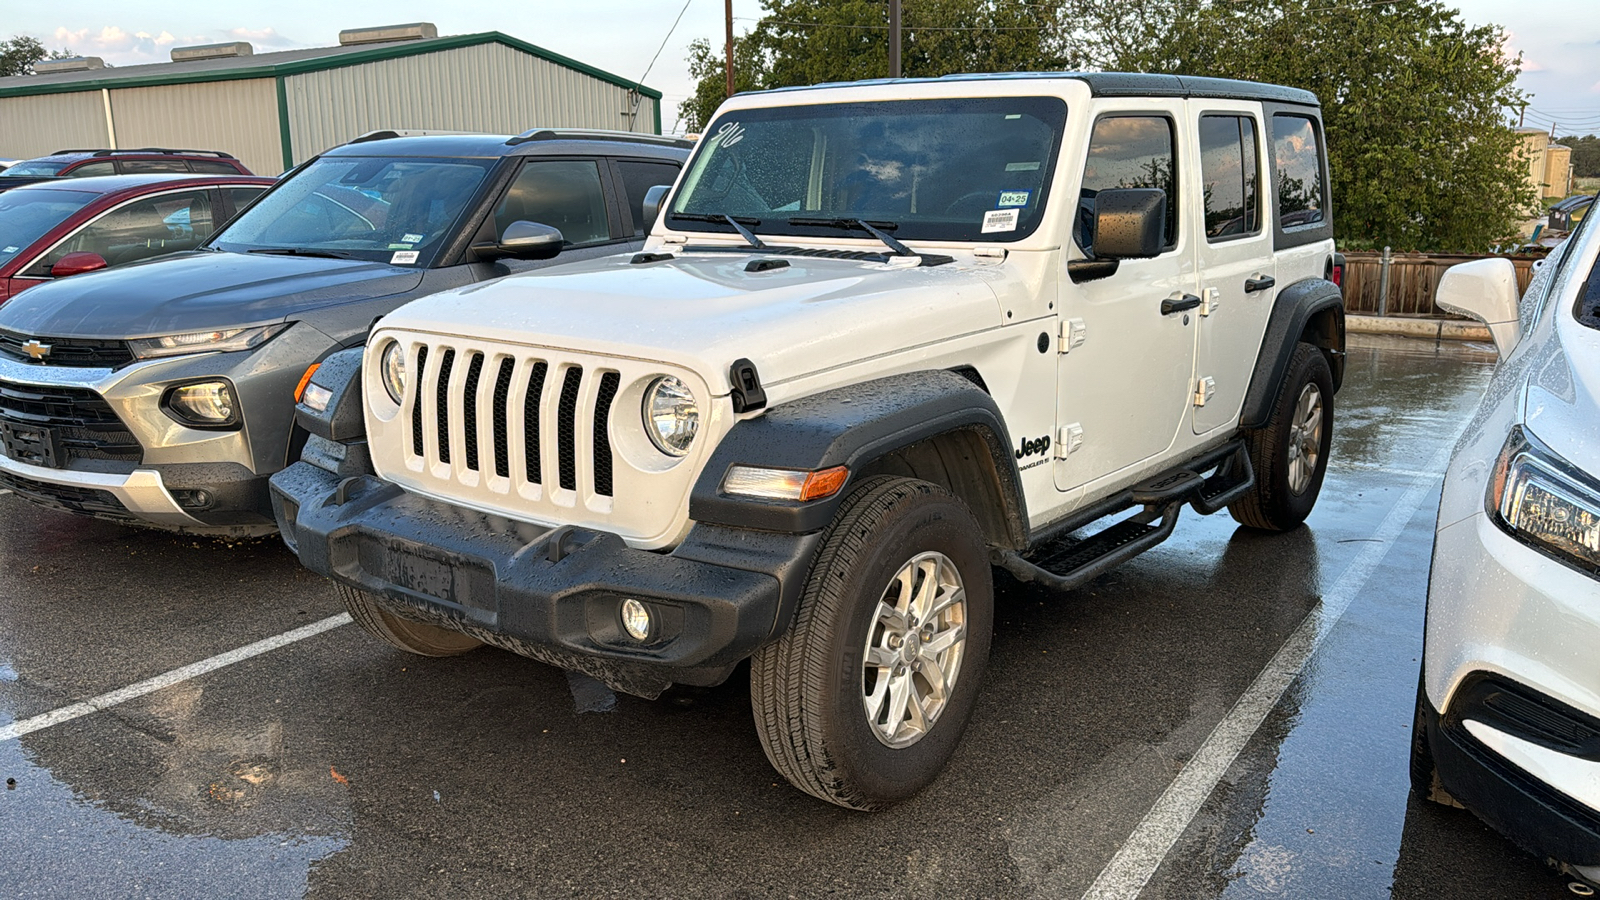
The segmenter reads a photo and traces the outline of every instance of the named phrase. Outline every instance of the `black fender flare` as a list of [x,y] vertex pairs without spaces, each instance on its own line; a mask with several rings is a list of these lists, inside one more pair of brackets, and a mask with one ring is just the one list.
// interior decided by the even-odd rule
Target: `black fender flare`
[[1266,424],[1275,397],[1297,343],[1304,339],[1321,348],[1329,360],[1335,391],[1341,386],[1344,370],[1345,314],[1343,297],[1340,287],[1322,278],[1309,278],[1293,283],[1277,293],[1244,403],[1240,423],[1240,428],[1259,428]]
[[[915,464],[895,456],[922,447],[926,469],[947,472],[950,489],[966,501],[985,528],[989,542],[1018,548],[1027,546],[1027,514],[1011,442],[1000,410],[991,396],[966,376],[945,370],[927,370],[891,376],[818,393],[769,408],[761,415],[738,422],[716,448],[695,483],[690,499],[689,517],[698,523],[794,534],[816,532],[827,526],[852,484],[871,474],[917,472]],[[842,465],[850,469],[846,485],[832,497],[804,503],[728,496],[720,490],[729,467],[738,464],[800,470],[817,470]],[[989,502],[975,504],[972,490],[983,491]]]

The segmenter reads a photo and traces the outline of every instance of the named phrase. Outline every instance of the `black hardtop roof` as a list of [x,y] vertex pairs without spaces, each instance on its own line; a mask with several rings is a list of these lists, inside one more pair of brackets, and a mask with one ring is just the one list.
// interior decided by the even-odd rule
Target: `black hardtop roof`
[[112,175],[83,177],[61,177],[32,182],[7,189],[7,192],[37,189],[52,189],[104,195],[144,187],[150,185],[171,182],[205,184],[226,183],[256,183],[267,187],[274,181],[271,177],[221,174],[179,173],[146,173],[142,174]]
[[1103,72],[1064,72],[1025,72],[957,74],[934,78],[875,79],[775,89],[761,93],[778,93],[860,85],[948,83],[952,81],[1053,80],[1074,80],[1084,82],[1095,97],[1174,97],[1252,100],[1318,106],[1319,102],[1312,92],[1286,86],[1239,80],[1180,75]]
[[519,136],[469,133],[459,134],[417,134],[386,137],[384,132],[376,132],[327,150],[323,155],[342,156],[461,157],[482,158],[579,153],[638,156],[683,160],[693,144],[684,140],[636,133],[555,129],[538,129]]

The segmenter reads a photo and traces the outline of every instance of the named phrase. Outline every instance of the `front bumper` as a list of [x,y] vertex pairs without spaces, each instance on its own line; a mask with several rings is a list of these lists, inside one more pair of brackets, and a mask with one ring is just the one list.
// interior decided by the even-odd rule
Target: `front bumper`
[[[272,501],[282,536],[309,569],[372,594],[393,614],[440,625],[549,664],[590,675],[620,691],[653,698],[671,684],[717,684],[777,631],[786,588],[802,579],[817,537],[707,529],[669,553],[630,548],[615,534],[584,528],[547,529],[427,499],[366,474],[344,477],[302,461],[271,477]],[[625,597],[640,600],[650,609],[658,630],[645,642],[633,640],[621,629],[620,606]]]
[[1600,866],[1600,667],[1595,666],[1595,648],[1600,647],[1600,583],[1514,539],[1480,512],[1437,532],[1429,590],[1424,678],[1429,732],[1441,781],[1449,792],[1517,844],[1539,856],[1581,867]]

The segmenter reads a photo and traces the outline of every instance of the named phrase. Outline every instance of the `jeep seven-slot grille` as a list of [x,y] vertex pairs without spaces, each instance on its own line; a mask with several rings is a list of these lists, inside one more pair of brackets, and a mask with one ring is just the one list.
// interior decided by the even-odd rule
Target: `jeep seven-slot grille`
[[[608,369],[590,370],[579,364],[434,344],[431,351],[422,346],[416,353],[420,381],[407,411],[412,456],[420,456],[438,478],[434,464],[452,465],[452,473],[469,472],[531,485],[553,486],[582,495],[612,496],[614,488],[613,451],[607,422],[620,385],[620,373]],[[554,448],[542,445],[554,431]],[[464,477],[477,484],[478,478],[453,473],[450,478]],[[588,457],[589,466],[580,466],[580,457]]]
[[134,463],[142,461],[142,446],[106,402],[93,390],[82,388],[32,385],[0,380],[0,420],[21,426],[47,429],[61,453],[56,459],[58,466],[72,460],[105,460]]

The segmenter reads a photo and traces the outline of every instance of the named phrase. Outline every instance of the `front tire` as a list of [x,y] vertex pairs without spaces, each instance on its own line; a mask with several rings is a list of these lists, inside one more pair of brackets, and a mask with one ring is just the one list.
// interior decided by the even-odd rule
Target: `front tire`
[[335,585],[353,620],[368,633],[393,646],[412,654],[431,657],[444,657],[462,654],[481,646],[481,642],[458,632],[398,617],[383,609],[371,593],[342,584]]
[[875,810],[912,796],[931,783],[951,757],[971,715],[988,657],[993,615],[992,577],[981,529],[966,505],[941,487],[915,479],[883,477],[864,482],[846,498],[822,541],[790,630],[753,656],[751,675],[752,708],[763,747],[774,767],[799,789],[851,810]]
[[1302,524],[1314,506],[1324,479],[1330,453],[1334,415],[1332,374],[1324,354],[1316,347],[1300,341],[1292,355],[1266,425],[1246,435],[1256,481],[1254,488],[1229,506],[1229,513],[1241,524],[1262,530],[1285,531]]

